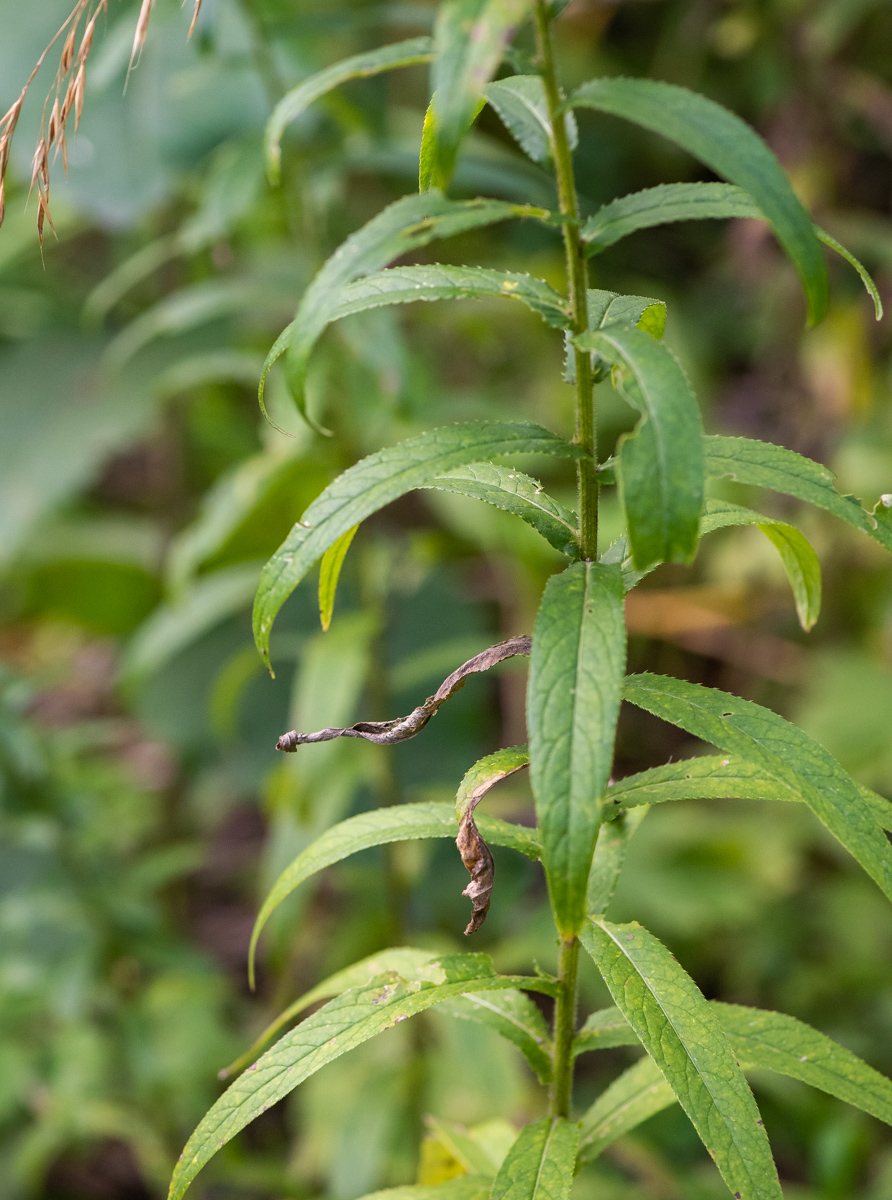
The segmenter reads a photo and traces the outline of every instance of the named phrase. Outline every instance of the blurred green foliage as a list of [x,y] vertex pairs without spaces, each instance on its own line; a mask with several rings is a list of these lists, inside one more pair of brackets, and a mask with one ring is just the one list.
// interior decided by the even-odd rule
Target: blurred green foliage
[[[424,67],[348,85],[305,113],[285,136],[281,187],[265,183],[260,136],[273,103],[303,76],[352,52],[430,30],[431,5],[311,0],[205,0],[194,39],[175,0],[157,0],[142,60],[123,90],[137,5],[113,3],[89,69],[85,113],[66,176],[53,174],[54,225],[40,256],[26,195],[43,78],[21,118],[0,245],[0,1126],[0,1199],[127,1200],[158,1195],[185,1137],[217,1092],[215,1076],[283,1006],[327,974],[391,943],[457,950],[466,915],[463,866],[449,844],[399,845],[350,859],[283,905],[266,934],[259,997],[246,994],[245,953],[258,898],[293,855],[335,820],[378,804],[451,797],[464,771],[481,753],[523,740],[523,676],[515,666],[469,684],[420,740],[391,750],[340,741],[282,761],[272,749],[279,732],[407,712],[461,661],[501,636],[530,631],[538,593],[559,556],[507,515],[437,491],[403,500],[361,529],[345,565],[334,626],[323,636],[309,590],[289,600],[273,639],[274,681],[261,670],[248,617],[260,565],[324,484],[359,456],[438,423],[510,413],[566,429],[573,398],[560,384],[560,342],[521,306],[466,302],[358,314],[327,331],[310,369],[310,410],[338,435],[322,440],[299,419],[274,371],[267,402],[289,439],[259,420],[255,389],[263,357],[321,261],[388,200],[414,189],[428,82]],[[653,811],[634,841],[611,917],[643,916],[711,996],[795,1013],[892,1073],[891,931],[881,895],[799,806],[706,802]],[[766,135],[817,220],[852,246],[892,300],[892,7],[883,0],[574,0],[557,26],[569,86],[597,73],[647,75],[696,88],[734,109]],[[670,301],[667,339],[697,385],[710,431],[762,436],[832,464],[842,484],[870,502],[892,489],[889,319],[877,327],[856,275],[834,259],[831,316],[806,334],[796,278],[760,224],[742,221],[643,231],[595,259],[595,285]],[[892,795],[892,575],[878,547],[819,513],[800,515],[825,567],[825,611],[809,639],[800,634],[774,551],[753,529],[716,534],[690,570],[663,566],[632,598],[632,664],[720,686],[792,715],[864,783]],[[355,1196],[416,1177],[422,1113],[450,1123],[536,1118],[537,1094],[520,1056],[485,1029],[433,1012],[336,1062],[234,1144],[196,1186],[205,1197]],[[756,1082],[787,1195],[812,1200],[892,1198],[892,1142],[879,1124],[795,1083]],[[578,1200],[721,1195],[713,1167],[677,1109],[657,1116],[577,1180]],[[668,143],[583,111],[575,164],[590,207],[638,187],[708,176]],[[538,867],[497,851],[497,891],[479,942],[503,971],[553,966],[555,947]],[[550,203],[550,179],[518,154],[490,110],[460,155],[453,193]],[[432,248],[419,261],[476,261],[560,280],[559,240],[529,224],[501,226]],[[69,7],[68,0],[0,0],[0,110],[10,104]],[[621,719],[618,770],[625,774],[692,750],[677,731],[631,711]],[[603,455],[632,419],[605,384],[599,396]],[[620,1049],[579,1064],[583,1093],[629,1061]],[[525,785],[509,783],[490,809],[522,821],[531,808]],[[570,465],[547,485],[559,497],[573,486]],[[768,504],[727,483],[724,498]],[[589,965],[588,999],[607,1002]]]

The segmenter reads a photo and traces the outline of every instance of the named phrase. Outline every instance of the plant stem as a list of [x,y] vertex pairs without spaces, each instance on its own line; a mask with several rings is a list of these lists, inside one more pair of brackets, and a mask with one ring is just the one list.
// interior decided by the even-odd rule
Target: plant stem
[[572,1095],[573,1060],[572,1049],[576,1020],[576,990],[579,942],[575,937],[569,940],[561,939],[558,973],[559,990],[555,1006],[553,1040],[552,1080],[549,1113],[553,1117],[569,1117]]
[[[560,110],[561,98],[556,79],[547,0],[536,0],[535,9],[536,38],[540,69],[549,113],[560,211],[568,219],[563,227],[572,332],[577,335],[588,330],[587,264],[579,234],[579,211],[573,167],[564,114]],[[581,555],[588,561],[597,559],[598,537],[598,519],[597,446],[592,391],[591,361],[588,353],[573,349],[576,385],[575,441],[590,457],[577,463]]]

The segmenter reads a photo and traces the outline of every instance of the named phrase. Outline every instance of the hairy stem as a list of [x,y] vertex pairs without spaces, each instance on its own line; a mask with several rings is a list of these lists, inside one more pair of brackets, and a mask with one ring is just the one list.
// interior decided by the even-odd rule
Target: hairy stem
[[576,1015],[576,990],[579,949],[579,941],[575,937],[569,940],[561,940],[558,974],[559,990],[555,1006],[553,1038],[552,1080],[549,1111],[552,1117],[569,1117],[571,1107],[573,1067],[572,1044],[575,1033]]
[[[567,219],[563,230],[573,334],[585,332],[588,327],[587,266],[579,233],[579,211],[572,160],[564,114],[560,111],[561,99],[556,77],[547,0],[536,0],[535,19],[538,57],[549,113],[560,211]],[[597,445],[592,393],[592,375],[589,353],[574,350],[576,385],[575,441],[591,456],[577,464],[580,531],[580,547],[584,560],[597,559],[598,527],[598,486],[596,472]]]

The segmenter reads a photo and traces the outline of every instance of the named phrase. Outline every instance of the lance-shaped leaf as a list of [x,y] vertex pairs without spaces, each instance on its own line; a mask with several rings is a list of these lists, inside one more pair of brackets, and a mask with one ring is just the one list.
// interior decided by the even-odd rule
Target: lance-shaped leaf
[[492,1184],[491,1176],[476,1174],[469,1174],[437,1184],[427,1184],[405,1185],[384,1189],[367,1195],[360,1200],[487,1200]]
[[651,1117],[676,1102],[675,1094],[657,1064],[646,1055],[612,1082],[586,1112],[580,1122],[579,1163],[594,1161],[607,1146]]
[[490,1200],[567,1200],[573,1180],[580,1126],[563,1118],[549,1117],[524,1127],[508,1153],[494,1181]]
[[715,478],[729,477],[741,483],[765,488],[798,498],[825,510],[876,539],[888,550],[892,552],[892,529],[866,511],[854,496],[840,494],[835,486],[833,473],[827,468],[787,448],[753,439],[721,436],[706,436],[703,441],[707,476]]
[[521,987],[539,991],[553,990],[553,985],[544,979],[495,975],[486,955],[460,955],[431,964],[427,980],[415,979],[407,981],[394,972],[383,974],[366,986],[346,991],[292,1030],[245,1072],[229,1088],[211,1108],[188,1141],[173,1174],[169,1200],[179,1200],[200,1170],[235,1134],[327,1063],[404,1019],[464,992],[480,992]]
[[334,480],[308,508],[262,573],[254,607],[254,637],[265,662],[269,665],[268,644],[274,618],[289,595],[312,566],[338,538],[379,509],[450,470],[484,458],[526,453],[539,453],[571,458],[585,457],[583,451],[541,427],[525,423],[472,422],[435,429],[366,457]]
[[499,271],[487,268],[431,264],[427,265],[389,268],[354,281],[341,290],[339,303],[330,316],[331,321],[359,312],[384,306],[415,302],[451,299],[471,299],[494,296],[518,300],[539,314],[552,328],[567,329],[570,324],[567,302],[545,282],[525,274]]
[[[801,793],[780,782],[762,767],[733,754],[723,756],[704,756],[667,764],[624,778],[609,787],[607,796],[619,814],[635,806],[687,799],[734,799],[803,802]],[[876,820],[883,828],[892,830],[892,803],[863,785],[857,784],[858,790]],[[605,820],[611,819],[610,809],[605,806]]]
[[[717,183],[681,183],[661,185],[621,197],[605,205],[586,221],[580,232],[590,254],[597,253],[638,230],[681,221],[710,219],[743,218],[765,219],[764,213],[744,190],[734,185]],[[826,230],[814,224],[814,231],[819,241],[837,253],[855,269],[873,302],[877,321],[883,317],[883,304],[875,283],[861,262]]]
[[[553,155],[551,127],[543,81],[539,75],[517,75],[488,84],[486,98],[523,151],[534,161],[544,166],[548,165]],[[570,148],[574,150],[578,141],[578,132],[572,112],[564,115]]]
[[768,709],[718,690],[662,676],[643,674],[627,678],[624,695],[627,700],[706,741],[759,766],[780,783],[799,793],[801,798],[892,900],[892,848],[856,784],[828,751],[796,727]]
[[800,275],[806,293],[810,322],[817,323],[826,313],[828,298],[827,276],[820,245],[809,216],[795,195],[787,177],[765,142],[739,117],[709,99],[672,84],[648,79],[606,78],[589,81],[572,94],[566,107],[586,106],[624,118],[672,140],[730,182],[739,185],[751,196],[774,230]]
[[265,360],[260,383],[260,401],[262,407],[266,375],[279,357],[287,351],[286,372],[289,386],[302,413],[306,415],[303,400],[307,364],[313,347],[337,310],[344,288],[355,280],[378,271],[396,258],[440,238],[445,238],[515,216],[543,216],[545,211],[494,200],[452,201],[432,189],[423,195],[410,195],[394,202],[348,238],[326,262],[304,292],[294,320],[276,340]]
[[558,928],[565,937],[576,935],[584,920],[586,888],[611,763],[625,658],[622,575],[617,567],[587,562],[574,564],[548,581],[538,613],[533,639],[527,703],[531,773],[547,881]]
[[700,527],[700,536],[718,529],[731,526],[756,525],[777,549],[792,589],[799,622],[806,632],[812,628],[820,613],[822,588],[820,563],[811,545],[802,533],[792,525],[736,505],[712,499],[706,501],[705,511]]
[[323,555],[320,568],[319,590],[318,588],[320,619],[323,631],[327,631],[331,624],[338,581],[343,563],[358,528],[358,524],[341,536]]
[[[615,818],[606,804],[603,819],[614,818],[600,827],[588,879],[586,895],[586,911],[589,916],[604,914],[615,891],[625,860],[629,842],[646,814],[647,808],[642,806],[630,813],[619,813]],[[607,796],[612,795],[608,788]]]
[[637,923],[619,925],[599,921],[587,923],[580,935],[584,946],[591,953],[615,1001],[668,1082],[703,1141],[731,1192],[742,1200],[781,1200],[781,1191],[768,1141],[754,1098],[713,1011],[692,980],[663,945]]
[[[331,827],[292,861],[281,874],[264,902],[254,927],[249,953],[249,976],[253,980],[254,955],[259,934],[272,912],[296,887],[319,871],[364,849],[399,841],[455,836],[456,825],[453,805],[448,803],[423,802],[382,808],[359,814]],[[533,859],[539,856],[539,847],[534,831],[522,826],[517,826],[483,814],[478,820],[483,835],[491,844],[511,847]]]
[[282,1029],[308,1008],[322,1000],[327,1000],[349,989],[365,985],[374,978],[386,972],[395,971],[403,978],[412,978],[438,956],[432,951],[398,946],[379,952],[333,974],[302,995],[268,1025],[245,1052],[217,1074],[220,1079],[225,1080],[248,1066],[268,1042]]
[[559,552],[573,558],[578,557],[577,528],[578,522],[575,514],[547,495],[536,480],[520,472],[488,463],[472,463],[435,478],[422,487],[471,497],[518,516],[538,532]]
[[433,58],[433,43],[430,37],[418,37],[360,54],[337,63],[305,79],[278,102],[267,124],[265,136],[266,157],[271,181],[277,182],[280,171],[282,134],[287,126],[292,122],[315,101],[341,84],[354,79],[370,77],[392,69],[428,62]]
[[618,477],[634,565],[640,571],[659,561],[689,562],[695,552],[703,503],[704,474],[701,419],[698,405],[680,366],[667,348],[638,328],[613,324],[573,339],[576,346],[595,352],[622,371],[622,394],[644,415],[633,433],[622,438],[618,459]]
[[431,70],[431,90],[433,94],[440,176],[447,180],[451,175],[460,143],[474,118],[485,89],[497,70],[517,25],[526,14],[529,7],[528,0],[448,0],[439,7],[434,29],[434,58]]
[[464,932],[466,936],[476,931],[484,921],[489,908],[494,880],[494,861],[485,840],[481,837],[474,818],[476,806],[496,783],[526,767],[529,762],[527,748],[522,746],[503,749],[478,761],[465,775],[458,789],[456,801],[456,815],[459,825],[456,843],[464,865],[471,875],[471,881],[461,894],[472,900],[472,917]]
[[493,1029],[517,1047],[522,1052],[542,1084],[547,1084],[551,1077],[551,1045],[547,1025],[538,1007],[521,991],[484,992],[477,995],[465,994],[440,1006],[440,1011],[456,1018],[470,1021]]
[[298,746],[329,741],[346,736],[370,741],[380,745],[392,745],[416,736],[445,702],[451,698],[464,684],[469,675],[485,671],[510,657],[530,654],[531,638],[520,636],[492,646],[468,660],[451,673],[432,696],[405,717],[381,722],[358,722],[349,727],[329,727],[312,733],[289,731],[278,739],[277,750],[294,753]]
[[574,1039],[573,1048],[574,1057],[581,1053],[595,1050],[640,1045],[639,1038],[619,1008],[612,1007],[594,1012],[588,1017]]

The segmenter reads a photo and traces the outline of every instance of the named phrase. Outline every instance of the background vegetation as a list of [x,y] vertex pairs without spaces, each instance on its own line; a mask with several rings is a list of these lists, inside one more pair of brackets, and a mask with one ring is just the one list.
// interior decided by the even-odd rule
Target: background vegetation
[[[137,6],[114,3],[90,64],[82,129],[53,185],[54,226],[41,255],[25,197],[43,90],[26,107],[15,147],[0,265],[0,1198],[131,1200],[160,1195],[182,1143],[217,1092],[216,1075],[280,1009],[327,974],[390,943],[463,950],[465,868],[448,842],[398,845],[337,866],[283,907],[267,934],[257,996],[246,990],[245,951],[258,901],[282,865],[321,830],[349,813],[406,799],[448,799],[475,758],[523,739],[523,665],[470,683],[418,741],[391,749],[340,741],[283,760],[272,747],[282,730],[393,716],[421,701],[453,666],[498,638],[531,631],[536,598],[559,556],[501,513],[435,491],[403,500],[363,527],[346,562],[334,626],[321,634],[311,589],[297,591],[278,621],[269,680],[252,645],[249,612],[260,566],[322,486],[360,456],[434,424],[507,413],[566,428],[571,389],[553,384],[560,345],[527,310],[483,301],[371,311],[331,328],[311,367],[311,407],[338,436],[323,440],[302,423],[273,375],[269,406],[290,439],[260,421],[255,388],[263,357],[316,268],[340,241],[390,200],[413,189],[428,83],[425,67],[349,85],[306,113],[286,137],[281,187],[265,182],[260,137],[272,104],[301,77],[354,51],[429,30],[431,6],[291,0],[205,0],[194,38],[175,0],[158,0],[141,62],[122,95]],[[891,930],[879,891],[800,807],[723,802],[654,810],[634,841],[611,918],[643,917],[712,997],[795,1013],[892,1074]],[[647,75],[692,87],[735,109],[765,135],[816,218],[864,260],[892,301],[892,8],[881,0],[574,0],[557,26],[568,85],[599,73]],[[797,281],[762,224],[740,221],[643,231],[595,259],[595,286],[670,300],[667,339],[696,383],[709,430],[775,440],[828,463],[869,504],[892,487],[889,319],[877,326],[856,275],[835,259],[830,319],[805,334]],[[692,570],[662,566],[630,598],[631,664],[719,686],[793,716],[864,783],[892,795],[892,576],[878,546],[828,518],[758,496],[763,511],[793,512],[822,554],[826,604],[814,633],[803,637],[774,552],[754,529],[712,535]],[[538,1100],[520,1056],[486,1030],[432,1011],[336,1062],[235,1142],[194,1186],[206,1197],[354,1197],[417,1177],[419,1139],[450,1123],[536,1118]],[[892,1198],[892,1140],[878,1123],[790,1081],[755,1084],[790,1198]],[[719,1179],[680,1111],[670,1109],[577,1180],[579,1200],[721,1196]],[[575,162],[589,204],[670,179],[709,178],[670,144],[584,111]],[[495,901],[477,942],[505,972],[554,967],[554,938],[538,868],[498,851]],[[518,154],[489,109],[461,157],[453,192],[550,203],[549,179]],[[10,104],[69,7],[68,0],[0,0],[0,111]],[[561,278],[558,236],[524,222],[438,245],[424,261],[525,262],[540,278]],[[693,749],[678,732],[641,713],[623,713],[617,771],[623,775]],[[632,418],[602,386],[602,457]],[[630,1061],[620,1049],[578,1067],[593,1088]],[[492,800],[492,810],[522,821],[532,802],[521,782]],[[585,981],[593,1004],[609,1002],[591,970]],[[552,494],[573,490],[571,473],[547,481]]]

